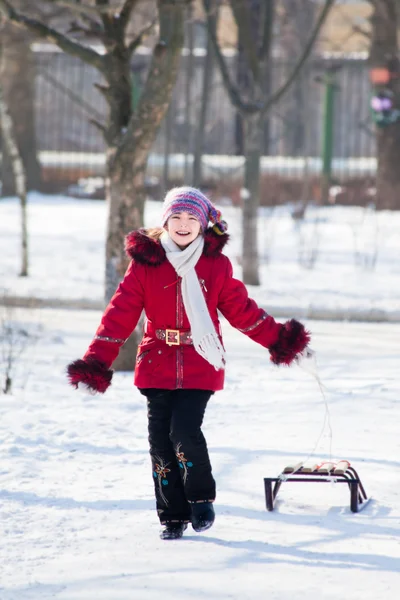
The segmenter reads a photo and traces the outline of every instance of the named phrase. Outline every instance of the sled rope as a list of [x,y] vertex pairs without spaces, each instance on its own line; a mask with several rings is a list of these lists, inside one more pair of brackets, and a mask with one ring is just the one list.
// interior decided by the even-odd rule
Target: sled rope
[[[310,373],[316,380],[324,402],[325,409],[323,423],[319,434],[316,442],[314,446],[310,452],[296,467],[290,475],[295,474],[311,457],[315,455],[321,440],[327,427],[328,427],[329,449],[329,462],[332,463],[332,452],[333,434],[331,422],[331,418],[329,406],[326,395],[324,391],[325,386],[322,382],[317,372],[313,373]],[[283,481],[288,477],[283,473],[278,477]]]

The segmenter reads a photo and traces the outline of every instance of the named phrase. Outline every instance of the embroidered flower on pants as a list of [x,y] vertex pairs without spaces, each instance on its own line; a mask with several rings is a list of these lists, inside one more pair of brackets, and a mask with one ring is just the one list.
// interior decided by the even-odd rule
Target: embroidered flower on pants
[[153,473],[154,478],[158,481],[159,492],[160,496],[166,505],[168,505],[168,502],[162,491],[162,486],[167,486],[169,482],[168,483],[167,475],[171,470],[167,468],[169,463],[165,464],[163,460],[159,457],[155,457],[158,462],[155,466]]
[[181,447],[181,443],[179,443],[176,449],[176,455],[178,462],[179,466],[183,471],[183,482],[185,483],[187,479],[188,473],[188,468],[192,467],[193,463],[190,461],[188,461],[184,455],[184,453],[180,451]]

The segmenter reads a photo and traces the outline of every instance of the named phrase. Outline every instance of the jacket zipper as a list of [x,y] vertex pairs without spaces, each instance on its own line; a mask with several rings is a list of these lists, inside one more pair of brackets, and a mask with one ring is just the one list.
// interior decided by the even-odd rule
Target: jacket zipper
[[[183,386],[183,346],[176,346],[176,388],[180,390]],[[181,329],[183,325],[183,313],[184,309],[181,288],[181,278],[178,279],[177,286],[177,293],[176,316],[176,325],[177,329]]]

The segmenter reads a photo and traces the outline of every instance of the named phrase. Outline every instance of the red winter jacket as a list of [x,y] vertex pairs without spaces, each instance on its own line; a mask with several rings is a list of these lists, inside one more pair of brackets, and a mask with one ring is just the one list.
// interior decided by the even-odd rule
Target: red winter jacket
[[[97,391],[104,392],[111,382],[112,372],[110,368],[122,345],[135,328],[144,308],[146,323],[136,359],[134,382],[138,388],[185,389],[203,389],[216,391],[222,389],[224,384],[224,371],[216,369],[197,353],[190,341],[190,325],[184,309],[181,291],[181,280],[167,258],[157,234],[150,235],[145,229],[129,233],[126,239],[126,250],[132,260],[120,285],[106,308],[95,336],[83,359],[70,364],[68,370],[70,381],[75,387],[80,381]],[[249,297],[245,285],[232,276],[232,266],[228,258],[221,252],[228,240],[228,234],[219,235],[209,228],[205,233],[204,251],[195,268],[205,296],[210,315],[220,336],[221,332],[218,316],[218,310],[231,325],[270,351],[273,362],[290,364],[297,354],[303,350],[309,341],[309,335],[301,324],[293,320],[283,325],[278,323],[262,309]],[[172,341],[178,341],[177,330],[184,342],[179,345],[167,345],[165,337]]]

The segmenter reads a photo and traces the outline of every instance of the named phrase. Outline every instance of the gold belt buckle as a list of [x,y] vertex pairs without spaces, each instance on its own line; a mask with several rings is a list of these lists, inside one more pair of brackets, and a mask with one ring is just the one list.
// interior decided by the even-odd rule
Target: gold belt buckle
[[180,331],[178,330],[167,329],[165,330],[166,336],[166,344],[170,346],[175,345],[180,345]]

